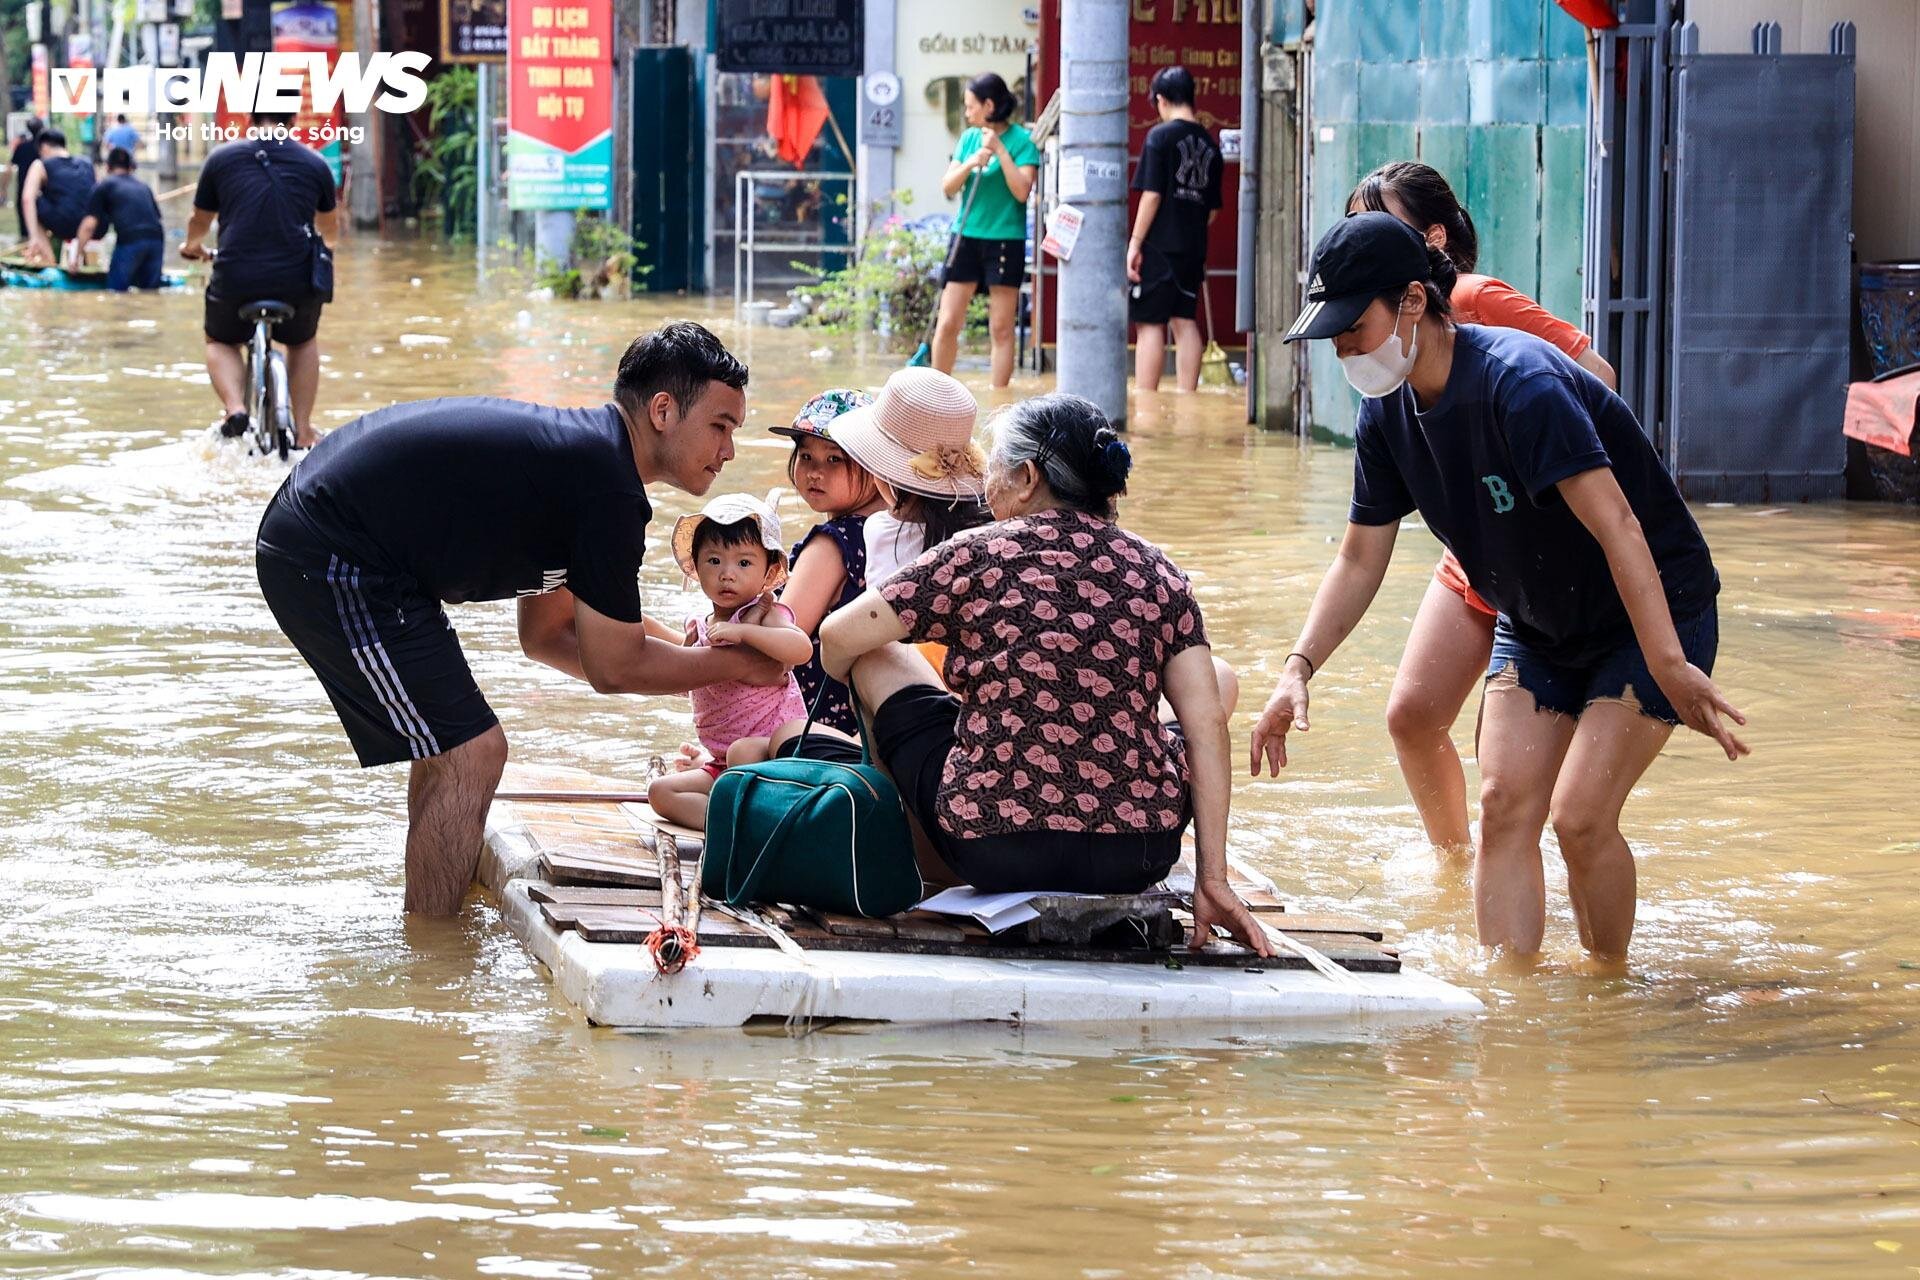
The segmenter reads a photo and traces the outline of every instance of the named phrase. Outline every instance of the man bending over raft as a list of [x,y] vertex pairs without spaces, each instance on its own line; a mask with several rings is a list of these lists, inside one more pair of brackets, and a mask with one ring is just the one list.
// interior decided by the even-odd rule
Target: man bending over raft
[[478,864],[485,818],[508,757],[506,736],[473,679],[441,604],[518,598],[518,630],[524,653],[608,693],[680,693],[724,679],[772,684],[786,670],[749,648],[685,648],[646,637],[637,580],[651,508],[643,485],[658,481],[700,496],[734,455],[732,436],[744,418],[748,371],[705,327],[678,322],[634,340],[620,360],[611,403],[590,409],[565,409],[494,398],[450,398],[400,404],[361,417],[326,436],[280,488],[260,524],[255,559],[264,596],[279,625],[319,677],[364,767],[410,760],[404,909],[432,916],[456,912]]

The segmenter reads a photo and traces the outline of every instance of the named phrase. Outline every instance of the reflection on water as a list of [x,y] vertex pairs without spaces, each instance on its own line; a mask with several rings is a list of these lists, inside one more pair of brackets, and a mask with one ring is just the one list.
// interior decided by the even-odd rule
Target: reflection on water
[[[1489,1013],[1466,1023],[1270,1035],[970,1029],[623,1035],[582,1026],[480,902],[454,923],[400,919],[401,772],[359,773],[317,686],[274,631],[251,576],[250,532],[282,469],[208,437],[197,298],[0,292],[0,1273],[28,1276],[625,1276],[654,1265],[761,1275],[843,1270],[1041,1275],[1415,1275],[1536,1263],[1548,1275],[1911,1274],[1920,1267],[1920,953],[1910,904],[1920,857],[1920,527],[1873,508],[1701,509],[1725,584],[1720,682],[1753,718],[1754,757],[1729,766],[1703,738],[1677,737],[1626,815],[1641,858],[1641,923],[1627,977],[1582,977],[1558,874],[1545,970],[1525,977],[1482,967],[1462,873],[1434,867],[1393,767],[1381,717],[1392,668],[1433,559],[1432,540],[1410,529],[1373,615],[1316,685],[1314,724],[1283,781],[1239,782],[1234,846],[1295,896],[1390,923],[1414,960],[1480,992]],[[701,299],[600,306],[531,301],[509,278],[476,289],[468,259],[364,241],[340,257],[341,297],[323,326],[322,426],[399,398],[479,392],[584,404],[603,396],[619,351],[638,329],[677,314],[706,318],[753,365],[752,425],[779,423],[822,385],[881,381],[897,357],[823,350],[819,334],[739,331]],[[1142,404],[1133,427],[1140,472],[1124,516],[1193,575],[1217,649],[1248,673],[1241,744],[1340,530],[1351,457],[1248,432],[1228,395]],[[464,645],[521,758],[627,771],[686,734],[684,703],[598,696],[517,656],[508,606],[457,609]],[[754,493],[780,481],[783,442],[749,433],[724,483]],[[671,611],[687,599],[664,552],[644,570],[647,600]],[[659,492],[659,538],[691,499]]]

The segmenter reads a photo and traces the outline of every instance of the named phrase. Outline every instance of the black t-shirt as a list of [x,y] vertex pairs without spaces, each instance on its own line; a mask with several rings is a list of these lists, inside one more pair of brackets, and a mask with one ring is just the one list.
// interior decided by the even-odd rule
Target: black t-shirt
[[164,226],[160,209],[151,189],[128,174],[110,174],[95,186],[86,208],[86,215],[96,219],[99,234],[111,227],[121,244],[164,238]]
[[226,297],[275,296],[294,302],[311,293],[311,250],[308,233],[315,214],[335,208],[335,185],[326,161],[309,147],[289,140],[252,140],[243,138],[216,148],[204,163],[194,198],[195,207],[218,215],[218,249],[211,288]]
[[15,171],[15,196],[16,202],[24,186],[27,173],[33,163],[38,157],[38,143],[36,138],[26,138],[16,143],[11,153],[10,162]]
[[36,204],[36,215],[46,232],[56,240],[70,239],[76,232],[86,212],[90,195],[95,185],[95,171],[89,160],[69,155],[42,157],[45,175]]
[[1579,667],[1632,638],[1631,625],[1599,543],[1558,496],[1557,482],[1599,467],[1609,466],[1639,521],[1676,621],[1699,614],[1715,597],[1719,583],[1705,540],[1661,460],[1623,401],[1551,344],[1518,330],[1463,325],[1456,330],[1453,363],[1446,388],[1432,408],[1419,413],[1411,387],[1363,403],[1357,425],[1352,522],[1369,525],[1393,524],[1416,509],[1460,561],[1474,590],[1501,611],[1518,638],[1552,660]]
[[1221,207],[1222,154],[1209,132],[1197,123],[1173,119],[1156,125],[1147,135],[1132,184],[1134,190],[1158,192],[1163,199],[1144,242],[1176,257],[1205,258],[1209,212]]
[[363,416],[327,435],[295,469],[284,490],[285,500],[321,542],[363,569],[409,579],[426,593],[448,603],[504,599],[567,587],[591,608],[620,622],[637,623],[642,616],[637,580],[651,508],[638,475],[623,418],[612,404],[590,409],[565,409],[476,396],[404,403]]

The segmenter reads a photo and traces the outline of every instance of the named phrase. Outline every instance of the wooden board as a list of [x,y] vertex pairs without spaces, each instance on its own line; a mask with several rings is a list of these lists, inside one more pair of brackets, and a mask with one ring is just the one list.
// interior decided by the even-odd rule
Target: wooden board
[[659,878],[657,868],[644,867],[638,860],[603,858],[577,854],[546,853],[541,856],[540,869],[542,875],[554,884],[577,885],[595,885],[659,889]]
[[[636,908],[593,908],[581,907],[573,914],[573,926],[583,940],[595,943],[642,944],[660,926],[656,915]],[[726,916],[710,913],[702,916],[698,933],[701,946],[734,946],[772,948],[776,945],[772,939],[750,926]]]

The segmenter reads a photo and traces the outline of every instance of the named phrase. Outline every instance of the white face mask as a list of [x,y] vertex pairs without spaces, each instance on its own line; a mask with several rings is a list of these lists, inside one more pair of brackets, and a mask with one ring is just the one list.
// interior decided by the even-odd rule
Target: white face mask
[[1391,394],[1404,383],[1414,365],[1417,355],[1417,321],[1411,336],[1412,344],[1402,352],[1402,343],[1397,331],[1397,314],[1394,331],[1373,351],[1339,358],[1345,375],[1351,386],[1364,397],[1379,398]]

